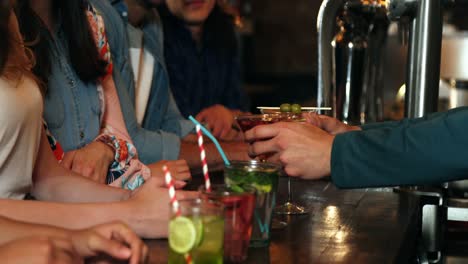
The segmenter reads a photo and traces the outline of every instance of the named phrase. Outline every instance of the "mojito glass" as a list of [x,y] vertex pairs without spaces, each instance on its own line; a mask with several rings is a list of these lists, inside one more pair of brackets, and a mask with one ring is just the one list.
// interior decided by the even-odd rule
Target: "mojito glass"
[[168,264],[186,264],[186,258],[190,256],[193,264],[223,264],[223,258],[224,222],[224,206],[220,203],[212,201],[207,201],[199,199],[179,200],[180,214],[171,209],[171,219],[169,223],[169,238],[168,236],[169,251]]
[[252,231],[252,218],[255,205],[255,189],[251,188],[237,189],[232,189],[225,185],[221,184],[211,185],[211,191],[208,192],[204,185],[199,188],[202,199],[205,199],[217,201],[223,204],[225,209],[224,220],[225,220],[224,253],[224,259],[231,263],[236,263],[244,261],[247,257],[248,248]]
[[231,164],[225,168],[224,175],[226,184],[232,188],[241,190],[244,188],[252,187],[256,189],[256,200],[253,221],[253,227],[250,245],[252,247],[261,247],[269,245],[271,227],[273,212],[276,202],[276,195],[281,167],[279,164],[260,162],[253,160],[251,161],[231,161]]

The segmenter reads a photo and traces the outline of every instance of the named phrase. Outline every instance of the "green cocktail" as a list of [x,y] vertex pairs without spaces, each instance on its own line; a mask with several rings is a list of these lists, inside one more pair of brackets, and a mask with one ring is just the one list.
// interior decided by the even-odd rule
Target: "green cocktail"
[[193,264],[223,264],[223,258],[224,220],[224,208],[222,204],[211,201],[203,201],[199,199],[180,200],[181,215],[172,212],[169,227],[169,236],[168,240],[169,248],[168,264],[187,264],[186,259],[189,255]]
[[230,188],[242,190],[246,185],[256,189],[256,203],[253,220],[253,227],[250,245],[252,247],[260,247],[267,246],[269,243],[272,217],[276,202],[276,195],[278,184],[278,180],[281,168],[279,164],[268,163],[255,161],[231,161],[230,165],[226,167],[224,172],[225,182]]

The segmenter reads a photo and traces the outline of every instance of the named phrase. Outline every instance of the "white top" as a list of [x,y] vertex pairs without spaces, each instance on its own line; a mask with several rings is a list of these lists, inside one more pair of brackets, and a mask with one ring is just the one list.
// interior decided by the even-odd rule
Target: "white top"
[[151,89],[155,60],[151,53],[144,49],[143,36],[143,31],[128,24],[127,29],[130,41],[130,46],[129,50],[130,58],[135,80],[135,110],[138,124],[141,125],[146,111],[147,104]]
[[25,194],[29,192],[32,185],[32,174],[38,151],[41,135],[43,104],[42,96],[36,83],[29,78],[24,77],[18,82],[12,82],[0,77],[0,186],[0,198],[23,199]]

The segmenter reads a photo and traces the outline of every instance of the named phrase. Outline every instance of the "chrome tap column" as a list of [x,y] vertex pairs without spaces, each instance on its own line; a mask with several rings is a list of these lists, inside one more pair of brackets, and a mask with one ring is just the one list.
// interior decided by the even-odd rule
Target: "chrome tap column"
[[318,72],[317,77],[318,81],[317,102],[317,107],[325,107],[334,106],[334,100],[332,84],[332,78],[333,74],[332,65],[332,47],[331,43],[335,33],[336,21],[335,19],[340,9],[342,9],[346,1],[347,0],[324,0],[321,5],[318,15],[317,21],[318,43]]
[[440,68],[440,60],[442,33],[442,5],[441,0],[387,0],[388,18],[400,21],[405,20],[409,22],[409,40],[407,70],[406,90],[405,101],[405,116],[410,118],[419,117],[429,113],[437,111],[437,106]]

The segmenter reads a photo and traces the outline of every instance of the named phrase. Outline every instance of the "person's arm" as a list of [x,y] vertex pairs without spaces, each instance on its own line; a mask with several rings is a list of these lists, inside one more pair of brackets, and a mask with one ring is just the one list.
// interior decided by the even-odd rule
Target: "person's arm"
[[63,238],[67,238],[68,233],[65,229],[61,228],[57,228],[45,225],[38,225],[16,221],[0,216],[0,244],[4,244],[13,240],[19,239],[30,236],[34,236],[47,237],[47,236]]
[[[46,138],[43,133],[34,173],[33,184],[33,193],[40,201],[24,201],[0,200],[0,214],[21,221],[45,224],[74,229],[86,228],[98,224],[119,220],[125,222],[140,236],[147,238],[155,238],[167,236],[167,227],[169,204],[167,189],[159,187],[160,183],[157,178],[150,178],[140,187],[131,193],[122,189],[99,184],[77,175],[63,176],[67,172],[63,167],[59,166],[52,154]],[[195,195],[189,192],[179,191],[177,195],[181,198]],[[81,202],[79,203],[58,203],[45,201],[58,201]]]
[[[367,130],[376,129],[393,128],[406,125],[415,124],[422,122],[445,115],[445,112],[439,112],[430,114],[420,118],[405,119],[397,121],[393,121],[377,122],[366,124],[359,126],[354,126],[346,124],[339,120],[335,118],[324,115],[319,115],[315,113],[312,112],[308,113],[304,113],[303,115],[307,122],[316,126],[326,131],[331,134],[335,135],[347,132],[354,131]],[[463,111],[464,108],[457,108],[449,111],[452,112]]]
[[137,263],[146,258],[147,248],[131,229],[124,224],[119,222],[115,222],[92,227],[93,228],[78,230],[72,230],[46,225],[26,223],[12,220],[4,217],[0,217],[0,245],[16,240],[21,239],[30,238],[31,236],[51,241],[58,239],[69,242],[71,247],[78,253],[76,257],[89,257],[96,256],[100,253],[104,253],[116,258],[124,260],[131,258],[131,263]]
[[[431,119],[440,117],[445,115],[447,113],[445,112],[435,112],[437,113],[432,113],[420,118],[414,118],[410,119],[406,118],[402,120],[396,121],[377,122],[363,125],[361,126],[362,130],[368,130],[378,128],[376,129],[385,128],[392,128],[407,124],[415,124],[426,121]],[[449,112],[454,112],[463,111],[468,108],[466,107],[461,107],[450,110]]]
[[0,245],[0,259],[2,259],[2,264],[33,263],[38,264],[83,263],[83,259],[73,247],[72,243],[69,240],[55,237],[38,237],[34,236],[11,241]]
[[436,114],[429,118],[402,121],[390,127],[370,129],[360,132],[351,132],[337,135],[333,143],[331,162],[331,177],[336,185],[343,188],[354,188],[383,186],[432,184],[463,179],[467,177],[468,169],[468,163],[465,159],[468,155],[468,138],[466,134],[468,127],[468,108],[461,108],[452,111]]
[[[96,225],[114,221],[123,221],[142,238],[159,238],[167,236],[167,230],[169,210],[169,197],[166,189],[158,187],[159,182],[151,177],[146,183],[132,193],[131,197],[127,201],[117,202],[95,203],[62,203],[38,201],[32,201],[0,199],[0,215],[6,216],[12,219],[30,223],[43,224],[72,229],[81,229],[90,227]],[[198,194],[191,192],[179,191],[177,195],[179,199],[190,198],[194,197]]]
[[[200,151],[198,145],[193,143],[182,141],[179,159],[183,159],[187,161],[187,162],[191,168],[201,168]],[[227,156],[228,160],[250,160],[247,150],[248,150],[248,145],[243,142],[224,142],[220,143],[222,148]],[[204,146],[206,153],[206,157],[209,169],[212,170],[216,170],[221,169],[224,165],[222,158],[217,149],[214,143],[206,142]]]
[[191,121],[183,117],[178,107],[171,90],[168,87],[168,99],[169,101],[167,109],[166,115],[164,115],[162,125],[161,123],[161,128],[166,131],[170,131],[171,127],[177,126],[179,128],[178,131],[174,131],[180,138],[184,138],[185,136],[189,135],[190,132],[194,132],[195,126]]
[[58,163],[53,154],[43,129],[43,131],[33,174],[33,186],[32,193],[37,199],[47,201],[74,202],[99,202],[120,201],[126,199],[131,193],[127,190],[103,185],[69,171]]

